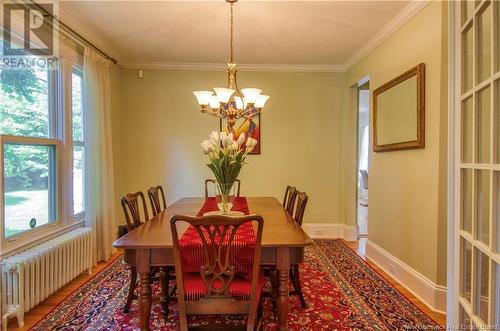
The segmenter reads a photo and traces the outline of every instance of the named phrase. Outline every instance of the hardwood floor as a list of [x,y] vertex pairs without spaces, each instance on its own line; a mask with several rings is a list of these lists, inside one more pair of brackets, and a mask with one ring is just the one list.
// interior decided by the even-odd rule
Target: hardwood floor
[[[36,324],[40,320],[49,313],[61,302],[73,292],[109,264],[106,262],[101,262],[95,268],[94,266],[92,275],[82,274],[34,308],[25,315],[25,326],[22,328],[17,328],[17,319],[9,319],[8,330],[27,330]],[[370,261],[367,261],[375,270],[381,274],[395,287],[404,295],[411,300],[414,304],[440,324],[444,326],[446,323],[446,316],[431,310],[410,292],[376,265]],[[365,251],[366,239],[360,239],[359,241],[351,242],[346,242],[347,245],[358,253],[361,257],[365,258]],[[109,260],[111,261],[119,254],[117,253]]]

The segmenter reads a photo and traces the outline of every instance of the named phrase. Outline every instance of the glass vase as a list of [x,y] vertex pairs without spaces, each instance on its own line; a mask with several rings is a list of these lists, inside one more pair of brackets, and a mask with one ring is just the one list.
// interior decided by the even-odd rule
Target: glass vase
[[218,208],[221,214],[225,215],[229,213],[233,205],[234,197],[234,183],[223,183],[217,182],[216,189],[216,199]]

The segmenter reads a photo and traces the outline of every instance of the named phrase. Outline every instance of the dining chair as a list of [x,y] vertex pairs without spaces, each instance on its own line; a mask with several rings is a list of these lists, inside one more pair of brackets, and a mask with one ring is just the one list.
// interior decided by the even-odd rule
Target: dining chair
[[[209,189],[208,191],[209,185],[210,183],[214,185],[214,188],[217,184],[217,181],[213,179],[206,179],[205,182],[205,198],[208,198],[209,196]],[[236,194],[237,197],[240,197],[240,189],[241,183],[239,179],[236,179],[235,181],[235,185],[237,185]],[[215,189],[214,190],[215,192]]]
[[297,191],[295,187],[289,185],[286,189],[283,201],[283,206],[287,212],[291,215],[293,214],[293,211],[297,194]]
[[[196,217],[180,215],[173,215],[170,221],[173,244],[174,262],[176,270],[180,331],[188,330],[187,315],[211,315],[215,314],[240,315],[247,315],[247,331],[259,329],[261,323],[262,309],[261,293],[264,283],[264,277],[260,270],[261,243],[264,220],[260,215],[249,215],[238,217],[232,217],[217,215],[202,217]],[[244,259],[250,261],[252,269],[247,272],[236,272],[236,264],[230,253],[234,247],[242,245],[234,242],[238,228],[248,222],[256,222],[255,249]],[[197,272],[186,266],[186,259],[183,254],[188,254],[186,246],[180,244],[178,228],[185,228],[180,224],[188,224],[194,228],[200,239],[195,241],[200,244],[200,250],[203,250],[204,261]]]
[[[289,293],[291,295],[298,295],[302,308],[308,308],[304,298],[301,286],[300,279],[299,268],[299,264],[292,264],[290,268],[290,277],[294,290]],[[307,193],[297,191],[297,206],[293,217],[295,222],[302,227],[303,218],[308,199]]]
[[[143,192],[140,191],[135,193],[129,193],[122,197],[120,201],[124,212],[129,232],[140,226],[145,222],[150,221],[145,198]],[[168,303],[170,299],[168,288],[171,269],[162,266],[159,269],[161,292],[162,307],[165,314],[168,314]],[[137,285],[137,272],[135,266],[131,266],[130,273],[130,278],[129,289],[125,306],[123,310],[127,314],[130,310],[131,305],[134,298],[134,291]],[[141,214],[140,210],[142,205],[142,213],[143,219],[141,219]],[[155,268],[152,268],[152,273],[156,272]],[[138,203],[140,199],[142,203]]]
[[308,200],[308,195],[304,192],[297,191],[296,195],[297,197],[297,204],[294,216],[293,217],[296,223],[302,226],[303,219],[305,210]]
[[144,217],[144,222],[149,221],[149,216],[145,198],[143,193],[139,191],[135,193],[128,193],[121,198],[121,204],[125,215],[125,219],[127,223],[128,231],[131,231],[142,224],[139,200],[141,200],[142,204],[142,214]]
[[[159,186],[150,187],[147,192],[150,202],[153,215],[154,216],[156,215],[165,209],[167,208],[166,203],[164,191],[161,185],[157,185]],[[161,201],[160,198],[160,193],[161,195]]]
[[289,192],[292,187],[293,186],[288,185],[286,188],[284,196],[282,205],[284,206],[282,207],[286,209],[287,197],[288,199]]

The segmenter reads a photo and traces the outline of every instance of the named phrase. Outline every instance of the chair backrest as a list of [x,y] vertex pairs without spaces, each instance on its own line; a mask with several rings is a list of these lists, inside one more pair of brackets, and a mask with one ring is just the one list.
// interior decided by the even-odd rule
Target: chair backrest
[[297,190],[296,188],[292,186],[288,186],[286,191],[285,193],[285,197],[283,203],[285,210],[291,215],[293,215],[293,210],[294,208],[297,195]]
[[[165,195],[163,189],[161,185],[160,185],[153,187],[149,188],[147,192],[151,205],[152,212],[154,216],[161,212],[162,211],[167,208],[166,204]],[[161,201],[160,198],[160,192],[161,194]]]
[[[262,233],[264,221],[260,215],[249,215],[238,217],[215,215],[203,217],[196,217],[180,215],[173,215],[170,220],[173,243],[174,260],[176,272],[179,309],[181,314],[186,314],[186,300],[184,286],[184,277],[181,253],[182,248],[179,243],[178,222],[184,222],[194,227],[200,238],[205,258],[205,263],[200,269],[200,274],[206,287],[205,297],[199,300],[208,299],[214,304],[216,299],[221,301],[221,305],[207,305],[203,313],[210,313],[209,309],[213,308],[220,314],[224,314],[223,308],[225,307],[223,303],[234,299],[229,292],[230,285],[235,276],[235,268],[234,261],[230,257],[231,247],[234,247],[234,241],[236,232],[241,225],[248,222],[257,222],[255,242],[255,247],[253,256],[250,300],[238,298],[240,302],[250,303],[244,306],[247,310],[257,305],[257,284],[259,279]],[[228,311],[234,310],[234,301],[229,301]]]
[[297,191],[297,206],[295,212],[294,218],[295,222],[302,226],[303,218],[308,199],[308,197],[306,193]]
[[[214,185],[214,188],[217,184],[217,181],[213,179],[206,179],[205,182],[205,198],[208,198],[209,196],[208,188],[210,183]],[[239,197],[240,197],[240,189],[241,183],[239,179],[236,179],[234,185],[238,185],[236,187],[236,196]]]
[[142,224],[140,213],[139,197],[142,201],[142,206],[144,218],[144,222],[148,221],[149,217],[145,198],[143,193],[139,191],[135,193],[129,193],[121,198],[121,202],[129,232]]
[[283,202],[282,204],[285,209],[286,209],[286,205],[290,189],[293,187],[289,185],[286,188],[285,193],[283,198]]
[[365,190],[368,190],[368,174],[367,170],[359,170],[361,177],[362,185]]

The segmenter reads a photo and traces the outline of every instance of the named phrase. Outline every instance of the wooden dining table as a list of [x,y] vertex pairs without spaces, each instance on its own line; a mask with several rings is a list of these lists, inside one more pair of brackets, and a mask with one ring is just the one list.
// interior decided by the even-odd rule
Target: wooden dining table
[[[168,207],[149,221],[128,233],[114,242],[113,246],[124,250],[124,258],[126,263],[136,267],[139,277],[139,302],[140,324],[141,330],[149,330],[149,323],[151,307],[151,296],[150,267],[155,266],[174,266],[172,237],[169,221],[172,215],[197,215],[204,203],[205,198],[182,198]],[[278,330],[287,330],[287,318],[289,310],[289,274],[290,264],[303,262],[304,255],[304,247],[312,244],[312,240],[284,209],[280,202],[274,197],[248,197],[247,201],[250,213],[261,215],[264,219],[262,242],[261,265],[266,266],[276,266],[278,283],[277,304]]]

